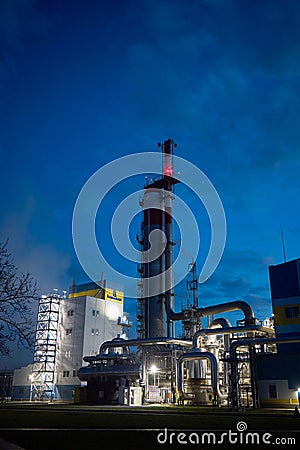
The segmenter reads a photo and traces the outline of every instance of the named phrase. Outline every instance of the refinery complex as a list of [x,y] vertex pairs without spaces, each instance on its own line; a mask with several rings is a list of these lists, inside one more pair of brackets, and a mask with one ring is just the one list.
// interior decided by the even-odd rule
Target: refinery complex
[[[174,172],[173,162],[174,142],[169,139],[161,143],[162,159],[162,174],[146,182],[142,202],[142,223],[137,238],[142,257],[137,269],[139,276],[136,305],[136,338],[128,339],[128,331],[133,324],[124,308],[125,291],[115,289],[103,275],[101,280],[78,285],[73,283],[68,292],[62,294],[55,292],[41,297],[39,303],[33,363],[14,371],[12,399],[38,401],[73,401],[77,403],[108,405],[145,405],[152,404],[224,406],[233,411],[249,408],[298,405],[300,388],[300,258],[269,267],[270,290],[273,314],[271,318],[258,318],[250,305],[241,299],[200,307],[198,299],[198,278],[196,262],[191,262],[186,279],[190,295],[189,300],[179,311],[175,309],[173,281],[174,248],[172,207],[174,186],[180,183]],[[241,315],[236,323],[230,322],[230,314],[233,310]],[[176,335],[174,324],[178,322],[184,331],[180,336]],[[150,256],[152,248],[159,256],[153,260]],[[158,229],[161,233],[154,233],[150,244],[149,235]]]

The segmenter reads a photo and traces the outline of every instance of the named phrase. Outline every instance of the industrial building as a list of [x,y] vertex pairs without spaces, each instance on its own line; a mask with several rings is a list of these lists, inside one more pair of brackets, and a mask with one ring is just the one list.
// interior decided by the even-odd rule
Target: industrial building
[[11,370],[3,369],[5,370],[0,370],[0,401],[7,400],[11,398],[12,385],[13,381],[13,371]]
[[[142,215],[140,233],[136,236],[142,258],[137,268],[139,279],[137,289],[137,338],[127,339],[126,329],[130,324],[123,310],[124,292],[109,289],[101,282],[72,287],[67,298],[53,294],[40,300],[34,361],[31,371],[23,369],[28,385],[27,394],[32,399],[50,398],[59,399],[71,399],[76,391],[81,393],[74,400],[91,404],[142,405],[157,403],[224,406],[233,411],[264,406],[292,406],[298,403],[298,391],[300,389],[300,259],[269,267],[273,317],[267,320],[259,320],[248,303],[240,299],[204,307],[198,304],[198,279],[196,263],[191,262],[186,280],[189,300],[179,311],[175,311],[173,276],[174,249],[172,203],[174,198],[174,186],[181,182],[174,174],[173,152],[176,145],[171,138],[158,145],[162,150],[162,172],[160,176],[145,181],[143,198],[140,202]],[[22,388],[20,373],[16,372],[13,389],[14,398],[18,398],[16,392]],[[231,311],[239,311],[240,319],[233,325],[229,319]],[[184,331],[181,337],[175,335],[175,322],[180,322]],[[202,327],[204,316],[208,319],[206,328]]]
[[300,384],[300,259],[290,261],[269,267],[269,273],[274,321],[276,337],[278,341],[276,353],[265,355],[261,355],[257,358],[258,388],[260,402],[260,406],[294,406],[299,404]]
[[[51,400],[72,400],[75,388],[83,385],[76,374],[83,363],[83,356],[97,354],[101,343],[117,336],[124,338],[126,330],[130,325],[128,318],[123,312],[124,300],[124,292],[100,286],[97,283],[92,282],[84,284],[71,286],[68,296],[59,294],[55,292],[41,297],[39,304],[33,364],[27,366],[20,369],[15,369],[12,394],[12,399]],[[106,283],[102,279],[102,286]]]
[[[79,378],[87,383],[87,399],[89,403],[106,404],[132,404],[171,403],[226,406],[231,410],[239,410],[248,407],[258,408],[267,399],[284,396],[282,403],[296,403],[296,385],[300,385],[298,343],[300,338],[298,329],[299,317],[299,295],[297,289],[290,293],[285,276],[279,281],[280,268],[270,268],[271,289],[275,321],[275,330],[271,320],[267,321],[258,320],[249,304],[240,300],[203,307],[198,306],[196,266],[192,263],[188,278],[193,300],[188,307],[175,313],[174,307],[173,272],[173,227],[172,206],[174,186],[181,181],[174,176],[173,153],[176,144],[170,138],[159,145],[162,149],[162,175],[146,181],[144,188],[144,197],[141,203],[143,214],[140,234],[137,238],[143,257],[138,269],[140,277],[137,305],[138,337],[132,340],[116,339],[102,343],[97,356],[85,355],[85,364],[78,371]],[[283,268],[285,272],[293,271],[293,286],[299,288],[299,260]],[[185,331],[184,338],[174,336],[174,324],[180,320]],[[241,319],[232,325],[225,315],[238,310],[241,314]],[[151,235],[151,247],[158,256],[154,261],[149,256],[150,234],[155,230],[163,231],[163,239],[160,232]],[[206,329],[202,327],[202,317],[209,317],[209,325]],[[295,360],[294,365],[285,363],[292,355]],[[279,370],[284,363],[285,369]],[[295,375],[289,373],[295,369]],[[281,319],[283,312],[286,319]]]

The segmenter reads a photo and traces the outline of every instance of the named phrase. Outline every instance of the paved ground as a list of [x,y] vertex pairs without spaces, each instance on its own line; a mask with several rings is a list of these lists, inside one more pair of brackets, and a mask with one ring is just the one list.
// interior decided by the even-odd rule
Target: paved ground
[[[203,448],[218,447],[218,445],[201,445],[178,444],[177,440],[183,432],[186,436],[183,440],[188,438],[191,433],[198,434],[200,439],[203,434],[214,433],[217,437],[217,441],[221,439],[221,434],[230,430],[237,433],[237,423],[243,420],[248,432],[258,431],[261,440],[265,429],[271,433],[272,444],[276,444],[275,438],[282,438],[284,447],[299,448],[300,438],[300,418],[293,418],[293,409],[283,409],[261,410],[236,413],[229,412],[225,409],[215,408],[163,407],[159,406],[145,407],[90,406],[84,405],[45,403],[9,403],[0,405],[0,435],[7,443],[0,442],[0,450],[85,450],[96,449],[106,450],[120,449],[136,450],[175,448]],[[160,435],[161,441],[166,440],[165,444],[158,441],[158,435],[165,430],[166,434]],[[16,446],[9,446],[9,442],[13,442]],[[235,448],[240,448],[244,445],[235,445]],[[249,449],[256,445],[247,445]],[[296,440],[288,442],[291,437]],[[277,444],[276,449],[282,446]]]
[[0,438],[0,450],[27,450],[22,447],[16,445],[10,442],[4,440]]

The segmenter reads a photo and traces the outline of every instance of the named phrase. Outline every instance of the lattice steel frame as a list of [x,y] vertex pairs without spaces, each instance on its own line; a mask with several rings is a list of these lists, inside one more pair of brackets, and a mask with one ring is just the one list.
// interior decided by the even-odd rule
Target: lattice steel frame
[[34,360],[31,386],[30,399],[45,400],[53,398],[55,382],[55,364],[57,344],[59,312],[61,296],[57,294],[50,294],[47,296],[42,296],[39,302],[34,355]]

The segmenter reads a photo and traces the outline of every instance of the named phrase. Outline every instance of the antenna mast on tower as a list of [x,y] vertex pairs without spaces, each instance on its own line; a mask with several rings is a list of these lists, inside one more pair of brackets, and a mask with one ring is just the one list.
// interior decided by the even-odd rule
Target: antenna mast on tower
[[285,263],[286,261],[286,253],[285,248],[284,237],[282,225],[281,226],[281,233],[282,245],[284,260]]

